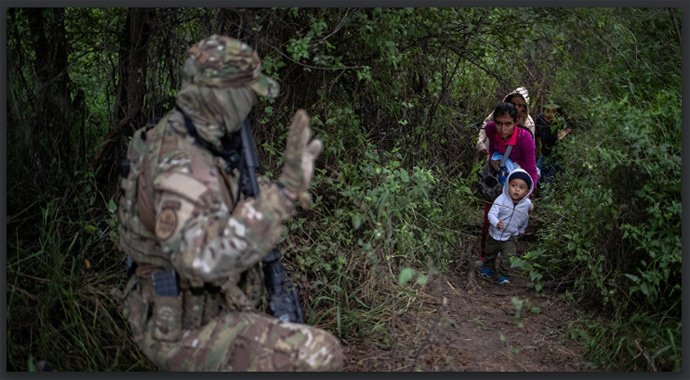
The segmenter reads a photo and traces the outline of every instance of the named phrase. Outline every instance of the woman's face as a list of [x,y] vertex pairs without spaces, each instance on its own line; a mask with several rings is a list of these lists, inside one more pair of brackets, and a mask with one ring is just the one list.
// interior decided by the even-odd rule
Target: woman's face
[[506,114],[495,117],[494,121],[497,132],[500,138],[504,141],[508,141],[512,136],[515,126],[515,122],[509,114]]
[[523,101],[523,100],[518,97],[513,97],[510,102],[516,107],[518,114],[518,115],[522,115],[525,113],[526,109],[525,105]]

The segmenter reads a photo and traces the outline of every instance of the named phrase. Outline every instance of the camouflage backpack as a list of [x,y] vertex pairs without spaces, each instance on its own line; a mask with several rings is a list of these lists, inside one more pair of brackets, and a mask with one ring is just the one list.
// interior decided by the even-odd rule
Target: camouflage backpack
[[[150,256],[151,252],[156,256],[161,256],[152,251],[154,242],[156,238],[153,232],[155,223],[155,211],[153,207],[154,191],[151,177],[144,173],[145,168],[153,168],[157,166],[158,154],[161,147],[163,132],[166,123],[154,119],[135,132],[128,146],[126,159],[121,163],[122,168],[121,191],[118,210],[120,221],[120,245],[133,255],[132,259],[165,266],[169,265],[165,259]],[[146,246],[134,242],[142,242],[142,237],[149,241]]]

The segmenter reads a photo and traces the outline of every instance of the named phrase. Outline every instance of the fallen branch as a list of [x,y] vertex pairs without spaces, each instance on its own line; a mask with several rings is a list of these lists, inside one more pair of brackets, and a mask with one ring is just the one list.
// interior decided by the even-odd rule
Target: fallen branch
[[651,369],[653,372],[657,372],[657,370],[653,362],[646,351],[641,347],[636,338],[634,341],[634,343],[638,349],[639,349],[641,354],[647,359],[649,366],[650,364]]
[[557,280],[553,281],[549,281],[542,284],[542,288],[556,288],[556,290],[561,286],[570,286],[574,284],[576,280]]

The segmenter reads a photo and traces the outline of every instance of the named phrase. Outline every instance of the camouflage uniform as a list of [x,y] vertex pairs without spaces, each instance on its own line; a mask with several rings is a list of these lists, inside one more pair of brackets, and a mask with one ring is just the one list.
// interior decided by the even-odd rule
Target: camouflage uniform
[[[255,311],[262,293],[263,283],[260,261],[277,243],[283,229],[282,222],[296,213],[295,202],[299,200],[306,207],[309,203],[308,188],[315,160],[322,148],[320,140],[310,138],[309,118],[303,110],[297,112],[290,129],[284,158],[285,164],[279,180],[284,189],[259,176],[260,194],[255,198],[242,199],[238,191],[237,175],[226,175],[224,160],[213,153],[222,149],[221,136],[238,130],[256,101],[256,94],[274,98],[279,92],[278,84],[261,73],[261,62],[257,53],[240,41],[214,35],[192,46],[183,68],[182,87],[176,98],[177,108],[165,115],[158,123],[135,132],[128,149],[129,173],[122,180],[123,195],[119,205],[121,246],[137,266],[124,291],[119,293],[135,340],[143,352],[164,371],[336,371],[342,369],[342,353],[338,340],[326,331],[303,324],[287,323]],[[155,294],[153,275],[171,270],[178,277],[180,292],[178,296]],[[185,115],[194,123],[198,141],[185,125]]]

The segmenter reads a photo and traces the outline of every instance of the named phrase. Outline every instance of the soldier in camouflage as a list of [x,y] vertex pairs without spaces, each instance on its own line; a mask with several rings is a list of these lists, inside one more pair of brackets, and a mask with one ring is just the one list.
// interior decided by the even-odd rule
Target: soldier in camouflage
[[[263,281],[260,260],[276,245],[283,230],[282,222],[295,214],[297,201],[307,208],[310,203],[309,188],[316,158],[322,150],[322,141],[311,138],[310,119],[304,110],[297,111],[290,127],[282,172],[276,184],[259,175],[260,191],[258,197],[243,199],[239,193],[237,177],[225,172],[226,164],[220,156],[223,136],[237,131],[257,100],[256,94],[274,99],[279,93],[279,84],[261,73],[261,62],[258,54],[245,44],[232,38],[214,35],[191,47],[182,71],[182,87],[176,98],[176,108],[168,113],[154,126],[138,130],[131,140],[128,151],[129,172],[122,180],[123,195],[119,204],[120,244],[136,268],[124,291],[115,293],[123,300],[125,314],[139,348],[164,371],[338,371],[342,369],[343,357],[339,342],[333,335],[321,329],[302,324],[288,323],[256,311],[263,290]],[[173,273],[179,284],[179,292],[163,296],[156,290],[156,274]]]

